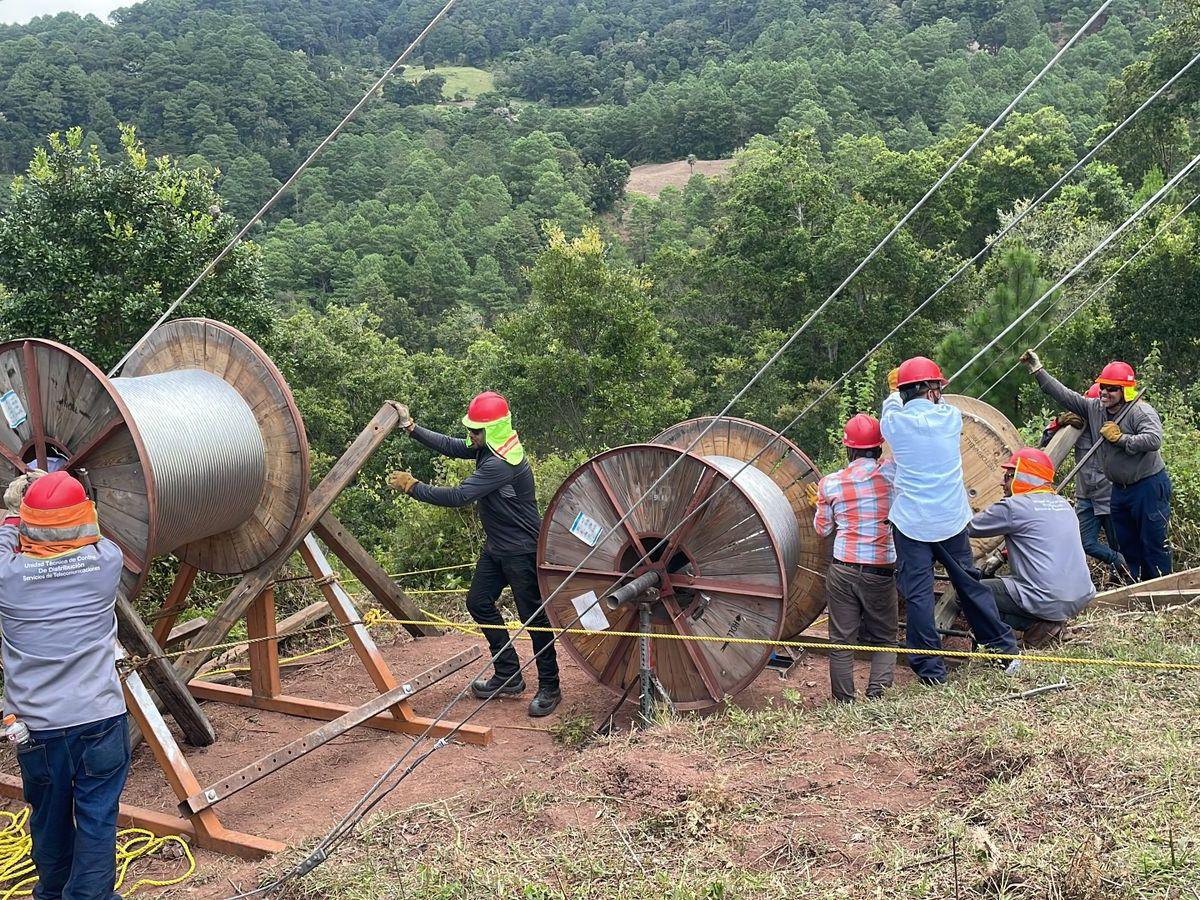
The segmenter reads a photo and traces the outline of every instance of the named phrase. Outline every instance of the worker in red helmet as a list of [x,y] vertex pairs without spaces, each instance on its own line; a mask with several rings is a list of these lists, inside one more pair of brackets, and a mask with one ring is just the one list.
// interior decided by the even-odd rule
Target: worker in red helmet
[[476,503],[486,540],[466,598],[467,609],[476,623],[493,627],[483,629],[493,655],[494,675],[473,682],[471,691],[480,699],[521,695],[526,689],[517,653],[510,644],[497,603],[504,587],[510,587],[523,623],[535,629],[530,634],[536,658],[539,686],[528,713],[535,718],[551,714],[561,701],[559,673],[549,620],[543,607],[537,574],[536,557],[541,520],[536,503],[534,476],[512,421],[507,400],[491,390],[474,397],[462,421],[468,432],[467,440],[457,439],[417,426],[406,407],[400,406],[401,426],[419,443],[447,457],[475,459],[477,470],[456,487],[432,486],[419,482],[410,472],[392,472],[388,485],[424,503],[456,508]]
[[[1075,459],[1083,462],[1075,478],[1075,509],[1085,554],[1108,566],[1116,580],[1127,583],[1133,580],[1126,561],[1120,550],[1111,513],[1112,483],[1105,474],[1100,452],[1088,454],[1095,442],[1087,422],[1083,417],[1073,411],[1064,411],[1059,413],[1043,434],[1041,447],[1045,447],[1061,427],[1071,427],[1079,430],[1079,435],[1074,444]],[[1085,398],[1094,400],[1100,398],[1100,385],[1093,383],[1084,394]],[[1099,540],[1102,531],[1106,541]]]
[[[835,643],[858,643],[881,647],[896,647],[898,632],[898,615],[895,578],[895,554],[888,517],[890,509],[890,463],[880,464],[883,440],[878,420],[869,415],[859,414],[846,421],[843,438],[850,464],[822,478],[813,488],[814,526],[820,536],[835,534],[833,561],[825,577],[830,640]],[[829,656],[830,689],[836,702],[853,702],[856,698],[853,652],[832,650]],[[876,699],[893,685],[895,653],[874,652],[871,657],[866,697]]]
[[1002,464],[1005,498],[974,515],[968,528],[971,538],[1004,537],[1010,574],[982,581],[993,592],[1000,617],[1011,627],[1022,632],[1027,646],[1040,646],[1061,635],[1064,623],[1075,617],[1096,596],[1075,513],[1069,501],[1054,491],[1055,467],[1050,457],[1040,449],[1022,448]]
[[0,529],[0,626],[3,630],[4,712],[29,728],[29,741],[16,749],[24,796],[31,808],[32,858],[38,874],[35,897],[113,899],[116,876],[115,847],[119,798],[125,782],[130,756],[124,697],[116,666],[117,641],[115,607],[123,562],[117,545],[100,535],[96,509],[79,481],[65,471],[20,475],[5,492],[6,518]]
[[1119,549],[1134,580],[1147,580],[1171,573],[1173,560],[1167,542],[1172,486],[1161,455],[1163,429],[1160,416],[1150,404],[1138,396],[1136,374],[1129,364],[1117,360],[1105,365],[1096,381],[1100,397],[1091,399],[1071,391],[1046,371],[1035,351],[1029,350],[1020,358],[1044,392],[1069,411],[1077,413],[1086,422],[1091,439],[1102,443],[1097,453],[1104,475],[1112,483],[1111,512]]
[[[921,356],[906,361],[888,375],[892,393],[883,401],[881,431],[891,450],[895,464],[890,516],[897,559],[897,586],[906,603],[906,646],[931,652],[909,656],[909,664],[924,684],[943,684],[947,678],[934,611],[934,563],[943,565],[958,595],[964,613],[979,644],[1000,653],[1013,654],[1018,649],[1011,628],[1000,619],[992,592],[980,583],[967,534],[971,513],[963,478],[961,451],[962,413],[941,399],[945,380],[936,362]],[[1009,673],[1019,670],[1019,659],[1005,664]]]

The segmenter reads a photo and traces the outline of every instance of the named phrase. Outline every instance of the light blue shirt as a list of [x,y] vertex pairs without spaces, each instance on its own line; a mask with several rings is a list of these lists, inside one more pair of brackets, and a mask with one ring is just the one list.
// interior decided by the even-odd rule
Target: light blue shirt
[[960,443],[962,428],[962,414],[956,407],[944,402],[935,404],[922,397],[903,404],[898,392],[893,392],[882,404],[881,429],[895,462],[890,518],[895,528],[911,539],[926,542],[938,542],[954,536],[965,528],[972,515],[964,483]]

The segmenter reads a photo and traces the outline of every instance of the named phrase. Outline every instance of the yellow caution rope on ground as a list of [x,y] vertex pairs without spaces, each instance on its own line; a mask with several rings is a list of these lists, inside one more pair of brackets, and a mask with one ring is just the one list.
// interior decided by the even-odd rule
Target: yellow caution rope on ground
[[[0,831],[0,900],[31,895],[38,877],[31,857],[32,841],[27,828],[31,810],[27,807],[16,813],[0,810],[0,821],[8,822]],[[167,887],[179,884],[191,877],[196,871],[196,862],[190,846],[180,835],[160,837],[139,827],[118,831],[116,851],[117,878],[115,888],[120,890],[133,863],[156,853],[169,844],[178,845],[187,864],[186,871],[171,879],[141,878],[123,892],[126,897],[143,887]]]

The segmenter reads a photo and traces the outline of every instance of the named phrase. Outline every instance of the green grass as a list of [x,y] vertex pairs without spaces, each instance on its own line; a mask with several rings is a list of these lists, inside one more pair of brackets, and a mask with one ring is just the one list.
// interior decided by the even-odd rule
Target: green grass
[[470,66],[438,66],[428,71],[418,64],[406,69],[403,77],[412,82],[431,75],[439,75],[447,79],[442,93],[447,100],[452,100],[461,92],[466,99],[474,99],[480,95],[494,90],[494,77],[491,72]]
[[[288,895],[314,900],[513,898],[517,900],[753,900],[786,897],[996,900],[1196,900],[1200,885],[1200,675],[1028,664],[1016,680],[975,665],[957,669],[945,690],[908,685],[879,702],[810,708],[792,691],[764,709],[667,720],[654,729],[592,741],[579,751],[564,739],[558,757],[532,773],[514,773],[485,791],[452,788],[445,799],[390,813],[369,823],[353,842]],[[1091,614],[1079,622],[1069,651],[1081,655],[1200,662],[1200,607],[1155,613]],[[1021,701],[998,700],[1006,694],[1065,679],[1072,689]]]

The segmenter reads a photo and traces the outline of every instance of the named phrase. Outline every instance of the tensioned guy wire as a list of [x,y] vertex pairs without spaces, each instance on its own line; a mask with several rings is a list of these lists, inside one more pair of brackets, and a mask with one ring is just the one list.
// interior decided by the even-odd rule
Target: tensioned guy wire
[[[685,450],[690,452],[762,376],[792,345],[816,318],[874,258],[891,239],[924,205],[932,195],[962,164],[987,136],[991,134],[1021,99],[1036,85],[1071,46],[1086,32],[1113,1],[1106,1],[1054,56],[1031,82],[951,166],[918,202],[847,277],[830,296],[817,307],[788,339],[737,393]],[[414,744],[385,771],[354,808],[330,833],[304,863],[282,876],[275,883],[245,896],[274,889],[285,881],[309,871],[326,858],[328,850],[382,798],[370,799],[382,783],[402,765],[418,744]],[[608,533],[624,525],[630,516],[670,473],[679,460],[675,460],[645,493],[635,501]],[[427,757],[444,745],[453,734],[453,729],[450,735],[441,738],[425,753],[419,756],[384,795],[392,790]],[[595,546],[538,608],[538,614],[573,576],[579,572],[595,552]],[[464,687],[437,718],[442,719],[466,695],[468,687]],[[503,649],[509,648],[522,632],[518,631],[511,636]],[[489,701],[485,701],[463,721],[468,721]],[[426,738],[432,730],[432,725],[418,739],[418,743]],[[715,491],[699,508],[704,508],[717,492]],[[751,460],[743,468],[750,468]],[[726,481],[717,491],[727,486]],[[481,674],[486,673],[486,665]]]
[[[1113,281],[1131,264],[1171,229],[1172,225],[1200,201],[1200,194],[1196,194],[1189,202],[1173,215],[1147,240],[1113,272],[1092,291],[1071,309],[1065,317],[1061,320],[1031,348],[1036,352],[1056,333],[1069,322]],[[1019,359],[989,387],[977,396],[984,397],[992,391],[1021,365]],[[1056,308],[1050,305],[1021,335],[1014,343],[1018,347],[1020,342],[1036,323],[1041,321]]]

